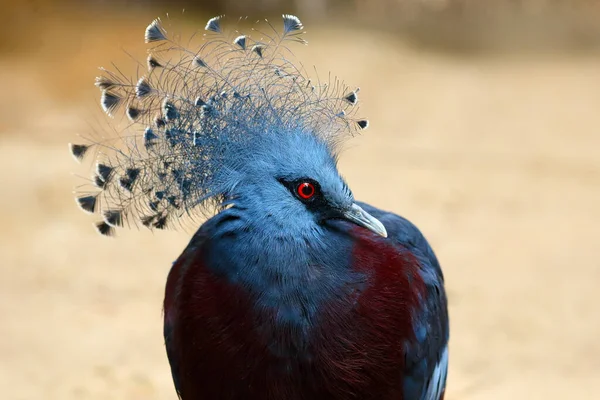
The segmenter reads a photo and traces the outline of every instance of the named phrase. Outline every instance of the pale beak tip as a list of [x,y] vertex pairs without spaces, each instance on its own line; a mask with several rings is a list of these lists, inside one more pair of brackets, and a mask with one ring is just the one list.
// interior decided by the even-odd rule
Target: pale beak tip
[[353,204],[349,212],[345,214],[346,218],[351,221],[358,225],[363,227],[384,238],[388,237],[387,231],[383,223],[365,211],[359,206],[357,204]]
[[388,235],[387,231],[385,227],[379,220],[374,220],[378,222],[373,224],[374,225],[373,228],[375,229],[370,229],[375,233],[376,233],[382,237],[387,239]]

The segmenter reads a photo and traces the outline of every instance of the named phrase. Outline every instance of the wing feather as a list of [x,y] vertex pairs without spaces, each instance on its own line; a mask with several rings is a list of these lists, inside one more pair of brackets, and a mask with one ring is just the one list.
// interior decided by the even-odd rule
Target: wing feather
[[429,380],[429,383],[421,399],[422,400],[442,400],[445,392],[448,364],[448,349],[446,345],[440,359],[436,365]]
[[404,398],[412,400],[442,400],[445,391],[448,363],[448,350],[449,324],[447,308],[447,300],[444,288],[444,277],[438,260],[427,240],[416,226],[406,219],[395,214],[381,210],[364,203],[359,203],[360,206],[383,223],[388,233],[388,237],[410,250],[420,263],[420,274],[426,288],[426,293],[421,302],[419,309],[415,311],[414,320],[416,341],[406,344],[404,380]]

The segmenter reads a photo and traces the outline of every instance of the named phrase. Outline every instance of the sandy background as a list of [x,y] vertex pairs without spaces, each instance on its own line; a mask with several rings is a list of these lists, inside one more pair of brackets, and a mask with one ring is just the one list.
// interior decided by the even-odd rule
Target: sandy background
[[[446,274],[451,316],[451,363],[447,399],[597,399],[600,379],[600,263],[598,244],[600,233],[600,56],[597,52],[533,51],[477,55],[435,50],[416,45],[396,33],[315,23],[307,26],[309,47],[298,47],[296,53],[307,65],[315,65],[361,87],[362,114],[370,118],[371,128],[350,143],[340,165],[357,197],[401,214],[415,222],[432,242]],[[68,155],[67,143],[107,120],[99,113],[93,80],[100,65],[132,65],[123,49],[139,58],[144,56],[143,31],[149,21],[163,12],[139,8],[126,15],[84,11],[74,14],[42,7],[5,15],[9,26],[0,42],[0,336],[0,398],[10,400],[49,399],[175,399],[162,341],[161,302],[168,267],[188,242],[188,232],[121,231],[118,240],[101,238],[92,228],[93,219],[78,210],[70,193],[80,181],[72,173],[87,175]],[[182,22],[182,28],[204,26],[205,15]]]

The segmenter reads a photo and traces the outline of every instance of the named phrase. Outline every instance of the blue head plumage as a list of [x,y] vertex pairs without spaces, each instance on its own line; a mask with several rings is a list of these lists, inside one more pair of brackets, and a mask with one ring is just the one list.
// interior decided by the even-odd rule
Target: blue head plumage
[[116,226],[137,221],[150,228],[165,228],[198,211],[211,213],[222,208],[232,200],[260,203],[267,214],[279,215],[282,221],[294,214],[299,222],[307,209],[289,194],[297,189],[293,185],[306,178],[327,196],[333,207],[349,208],[353,197],[336,170],[336,157],[341,141],[367,126],[367,121],[355,117],[358,89],[350,90],[337,80],[324,83],[311,81],[303,69],[288,59],[290,53],[287,43],[302,42],[303,26],[297,16],[283,15],[283,33],[254,31],[260,40],[240,33],[228,38],[223,29],[220,16],[207,22],[204,42],[198,50],[187,49],[170,40],[159,19],[152,22],[146,30],[146,42],[154,44],[147,62],[148,72],[134,82],[128,82],[119,75],[106,71],[95,83],[102,90],[101,105],[110,116],[123,110],[132,123],[126,134],[113,143],[105,142],[71,146],[73,154],[80,160],[90,146],[98,146],[99,152],[93,183],[101,190],[78,197],[78,202],[85,211],[102,213],[103,221],[96,225],[102,234],[112,234]]

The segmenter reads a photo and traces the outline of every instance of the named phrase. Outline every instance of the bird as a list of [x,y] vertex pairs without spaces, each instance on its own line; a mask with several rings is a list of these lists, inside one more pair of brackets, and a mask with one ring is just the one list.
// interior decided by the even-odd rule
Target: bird
[[81,144],[70,144],[70,152],[79,162],[90,156],[95,164],[91,178],[77,188],[76,203],[86,212],[100,216],[94,227],[104,236],[115,236],[118,228],[136,227],[154,230],[192,226],[195,231],[187,246],[172,265],[167,279],[163,306],[165,347],[176,392],[181,400],[218,399],[308,400],[313,399],[443,400],[446,389],[448,365],[449,319],[443,272],[431,246],[416,225],[398,215],[358,201],[337,166],[344,143],[368,127],[368,120],[357,117],[359,88],[351,88],[337,78],[313,78],[293,56],[292,45],[306,44],[304,26],[298,17],[284,13],[282,28],[266,20],[258,21],[249,34],[226,29],[225,16],[210,18],[196,44],[181,45],[159,17],[147,26],[145,35],[149,55],[135,78],[103,69],[95,84],[101,91],[100,104],[110,117],[122,116],[127,126],[113,138],[87,139]]

